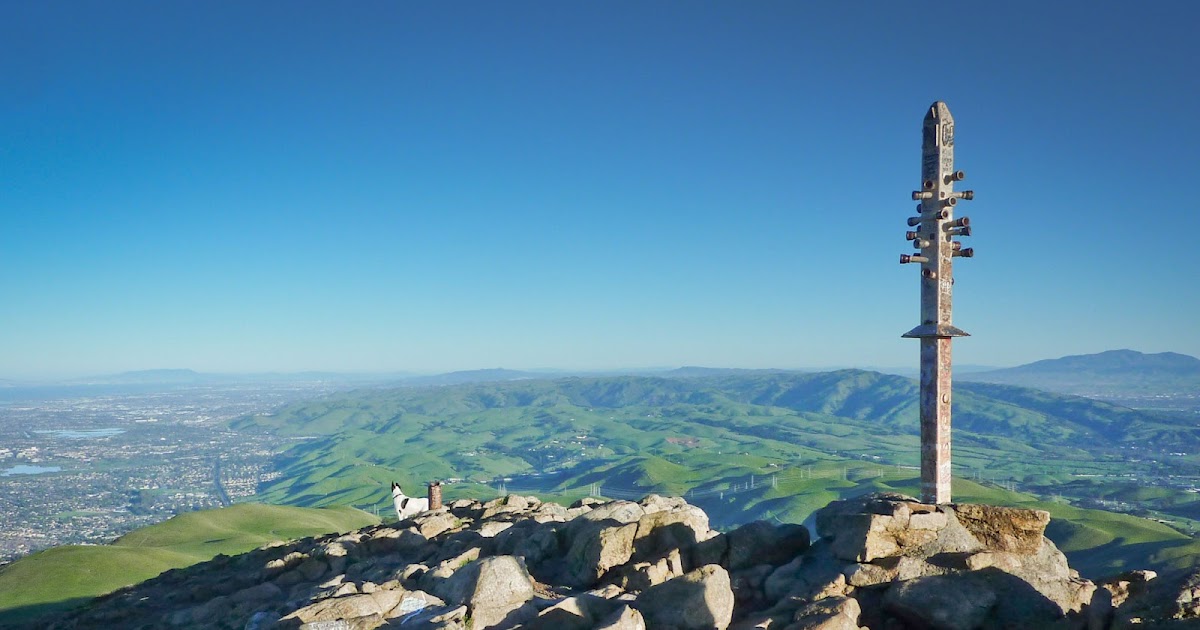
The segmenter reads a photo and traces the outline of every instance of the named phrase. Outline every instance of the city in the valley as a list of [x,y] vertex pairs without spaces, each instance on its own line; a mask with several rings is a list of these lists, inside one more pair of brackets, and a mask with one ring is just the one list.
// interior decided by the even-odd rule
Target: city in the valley
[[223,506],[255,492],[258,484],[272,479],[271,458],[283,441],[260,435],[235,434],[221,428],[224,421],[249,413],[265,411],[292,400],[319,396],[330,388],[323,382],[166,388],[99,386],[0,389],[0,523],[0,562],[7,562],[32,551],[63,544],[107,543],[124,533],[182,512]]

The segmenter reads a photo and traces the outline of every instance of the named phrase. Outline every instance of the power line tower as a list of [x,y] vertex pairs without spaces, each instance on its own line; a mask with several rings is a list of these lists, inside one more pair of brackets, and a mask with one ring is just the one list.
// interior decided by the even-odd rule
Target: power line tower
[[905,235],[919,253],[900,255],[900,262],[919,264],[921,271],[921,324],[902,336],[920,339],[920,381],[921,491],[923,501],[937,504],[950,503],[951,497],[951,340],[969,334],[952,325],[953,257],[973,257],[973,248],[963,248],[956,237],[971,235],[969,218],[953,219],[953,211],[959,200],[973,200],[973,191],[954,192],[954,182],[963,180],[965,173],[954,169],[954,121],[946,104],[939,101],[931,105],[924,117],[922,150],[921,189],[912,193],[912,199],[920,202],[916,210],[919,215],[908,219],[908,225],[913,228]]

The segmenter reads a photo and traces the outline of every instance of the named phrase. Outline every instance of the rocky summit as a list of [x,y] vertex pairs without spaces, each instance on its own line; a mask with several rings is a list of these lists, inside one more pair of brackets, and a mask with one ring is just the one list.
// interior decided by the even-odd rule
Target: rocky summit
[[1030,628],[1087,629],[1200,626],[1200,574],[1157,577],[1150,571],[1132,572],[1097,584],[1079,577],[1044,532],[1050,516],[1042,511],[978,505],[927,505],[900,494],[877,494],[833,503],[816,514],[816,542],[804,526],[755,522],[725,533],[710,530],[707,514],[681,499],[651,495],[639,502],[583,500],[569,507],[513,495],[483,503],[464,499],[398,523],[369,527],[355,532],[273,544],[236,557],[223,556],[113,593],[50,623],[50,628],[212,628],[329,630],[387,628],[669,629],[756,628],[799,630]]

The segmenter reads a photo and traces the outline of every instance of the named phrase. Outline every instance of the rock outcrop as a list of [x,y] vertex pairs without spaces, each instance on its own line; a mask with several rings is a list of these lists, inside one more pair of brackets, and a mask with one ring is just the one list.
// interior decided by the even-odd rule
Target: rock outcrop
[[639,502],[583,500],[568,508],[513,495],[485,503],[462,500],[406,520],[343,534],[270,545],[237,557],[220,557],[113,593],[52,622],[51,628],[210,628],[323,630],[388,628],[669,629],[769,628],[783,630],[1066,628],[1097,630],[1200,621],[1200,573],[1156,579],[1152,572],[1135,572],[1096,584],[1080,578],[1043,533],[1050,517],[1042,511],[974,505],[925,505],[903,495],[881,494],[835,502],[817,513],[817,542],[803,526],[755,522],[723,534],[710,529],[706,513],[680,499],[651,495]]

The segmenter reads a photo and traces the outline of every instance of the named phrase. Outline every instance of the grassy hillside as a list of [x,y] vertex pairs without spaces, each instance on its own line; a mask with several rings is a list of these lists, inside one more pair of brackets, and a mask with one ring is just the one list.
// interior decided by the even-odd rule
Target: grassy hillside
[[242,504],[223,509],[188,513],[159,524],[134,531],[109,545],[57,547],[33,554],[0,569],[0,626],[29,620],[43,613],[61,609],[122,587],[151,578],[166,570],[195,564],[220,554],[233,555],[251,550],[269,542],[361,528],[376,521],[375,517],[351,508],[317,509],[251,504]]
[[[306,506],[349,504],[387,507],[389,481],[397,480],[414,495],[431,479],[458,480],[444,487],[447,498],[487,495],[505,489],[569,501],[597,489],[610,498],[639,498],[649,492],[680,494],[709,511],[716,525],[728,527],[759,518],[801,522],[831,500],[875,489],[898,489],[916,495],[915,468],[919,459],[915,381],[859,369],[824,373],[718,372],[680,378],[644,377],[570,378],[352,392],[232,422],[234,430],[271,432],[302,438],[276,461],[283,476],[260,489],[260,500]],[[956,387],[954,405],[954,472],[964,493],[958,499],[1045,506],[1071,522],[1053,531],[1075,561],[1092,568],[1190,566],[1195,548],[1183,531],[1200,528],[1197,495],[1188,491],[1190,477],[1200,481],[1200,447],[1200,430],[1188,419],[1009,385],[965,382]],[[1170,521],[1176,528],[1133,516],[1066,509],[1064,498],[1088,507],[1102,507]],[[1003,487],[1033,491],[1031,495],[1002,491]]]
[[[627,458],[654,457],[683,466],[702,466],[711,470],[692,484],[713,479],[718,468],[726,478],[739,467],[748,476],[755,467],[850,458],[913,466],[919,461],[915,383],[910,379],[855,369],[820,374],[756,373],[681,379],[635,377],[583,378],[355,392],[234,421],[232,428],[308,437],[279,457],[282,479],[261,489],[264,501],[297,505],[376,504],[386,500],[386,483],[395,478],[407,487],[420,487],[426,480],[456,478],[484,482],[509,476],[568,472],[575,478],[612,469]],[[1200,451],[1200,430],[1191,422],[1100,402],[1009,386],[974,383],[958,386],[955,399],[955,460],[959,476],[987,475],[997,480],[1060,482],[1067,475],[1118,476],[1127,472],[1125,448]],[[1200,473],[1200,460],[1160,457],[1138,472],[1162,476]]]

